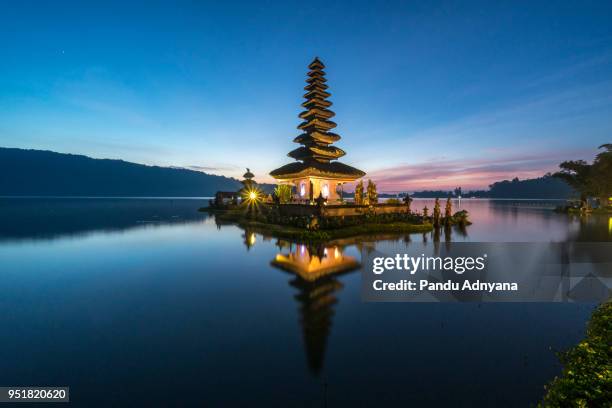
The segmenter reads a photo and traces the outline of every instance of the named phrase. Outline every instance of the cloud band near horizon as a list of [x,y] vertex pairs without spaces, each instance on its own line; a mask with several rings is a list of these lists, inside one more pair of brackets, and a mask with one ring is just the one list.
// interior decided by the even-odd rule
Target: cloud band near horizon
[[[517,178],[521,179],[541,177],[547,173],[557,171],[560,163],[566,160],[574,160],[579,159],[590,160],[596,153],[591,149],[579,151],[564,151],[552,152],[548,155],[516,155],[504,158],[482,158],[466,160],[450,159],[443,159],[414,164],[407,164],[376,170],[367,174],[366,178],[370,178],[377,183],[378,190],[382,192],[410,192],[424,190],[451,190],[459,186],[464,190],[477,190],[486,189],[495,182]],[[580,157],[575,157],[578,152]]]

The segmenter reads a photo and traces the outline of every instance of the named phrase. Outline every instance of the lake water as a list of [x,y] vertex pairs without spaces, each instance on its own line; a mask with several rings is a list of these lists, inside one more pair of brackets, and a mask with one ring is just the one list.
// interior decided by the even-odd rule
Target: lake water
[[[544,384],[561,371],[555,352],[575,344],[583,337],[585,326],[595,305],[579,303],[366,303],[361,301],[359,269],[309,282],[276,266],[280,258],[304,251],[299,246],[248,232],[231,225],[218,225],[213,218],[195,211],[208,202],[203,199],[40,199],[0,198],[0,363],[0,386],[33,385],[71,386],[71,400],[84,406],[139,404],[226,406],[336,407],[341,406],[528,406],[541,399]],[[573,218],[550,211],[555,202],[464,200],[454,208],[467,208],[474,223],[465,232],[453,231],[450,240],[482,242],[571,241],[611,241],[612,222],[606,217]],[[413,242],[433,237],[418,235],[367,243],[377,249],[394,248],[400,251]],[[363,243],[345,247],[341,259],[359,261]],[[431,201],[415,200],[412,208],[432,207]]]

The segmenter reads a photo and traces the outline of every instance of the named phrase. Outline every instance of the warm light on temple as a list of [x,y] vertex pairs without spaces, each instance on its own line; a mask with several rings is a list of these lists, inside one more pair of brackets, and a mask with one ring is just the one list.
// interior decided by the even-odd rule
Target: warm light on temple
[[298,244],[294,252],[287,254],[277,254],[272,264],[295,273],[305,280],[314,281],[324,276],[350,270],[356,268],[358,264],[354,257],[343,255],[341,248],[334,246],[326,247],[319,251],[314,248],[309,248],[303,244]]

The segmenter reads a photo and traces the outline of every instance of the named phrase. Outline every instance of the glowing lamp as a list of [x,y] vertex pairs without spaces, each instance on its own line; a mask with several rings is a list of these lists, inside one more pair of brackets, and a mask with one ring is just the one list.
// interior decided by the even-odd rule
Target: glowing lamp
[[329,194],[329,186],[328,184],[324,184],[322,190],[322,194],[324,198],[328,198]]

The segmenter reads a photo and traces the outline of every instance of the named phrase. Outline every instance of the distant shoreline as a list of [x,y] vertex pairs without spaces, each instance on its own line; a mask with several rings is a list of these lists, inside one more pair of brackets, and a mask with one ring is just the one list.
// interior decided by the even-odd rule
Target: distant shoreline
[[[185,196],[51,196],[39,195],[17,196],[13,195],[7,196],[0,195],[0,199],[22,199],[27,198],[36,199],[40,198],[55,199],[173,199],[196,200],[204,200],[215,199],[211,196],[197,197]],[[482,198],[452,197],[451,200],[484,201],[569,201],[565,198]],[[413,198],[414,201],[420,201],[433,200],[436,198],[433,197],[429,198]],[[380,199],[395,198],[393,197],[383,197]]]
[[169,200],[173,199],[190,200],[207,200],[214,199],[214,197],[193,197],[187,196],[183,197],[163,196],[4,196],[0,195],[0,199],[23,199],[27,198],[34,199],[99,199],[165,199]]
[[[61,198],[84,199],[92,200],[99,199],[110,199],[108,198],[130,200],[134,199],[151,200],[211,200],[215,197],[182,197],[160,196],[51,196],[39,195],[17,196],[6,196],[0,195],[0,199],[7,198]],[[483,198],[475,197],[471,198],[465,197],[451,197],[452,200],[471,201],[567,201],[567,198],[487,198]],[[437,197],[415,197],[413,201],[420,201],[435,200]],[[395,198],[393,197],[383,197],[380,199]]]

